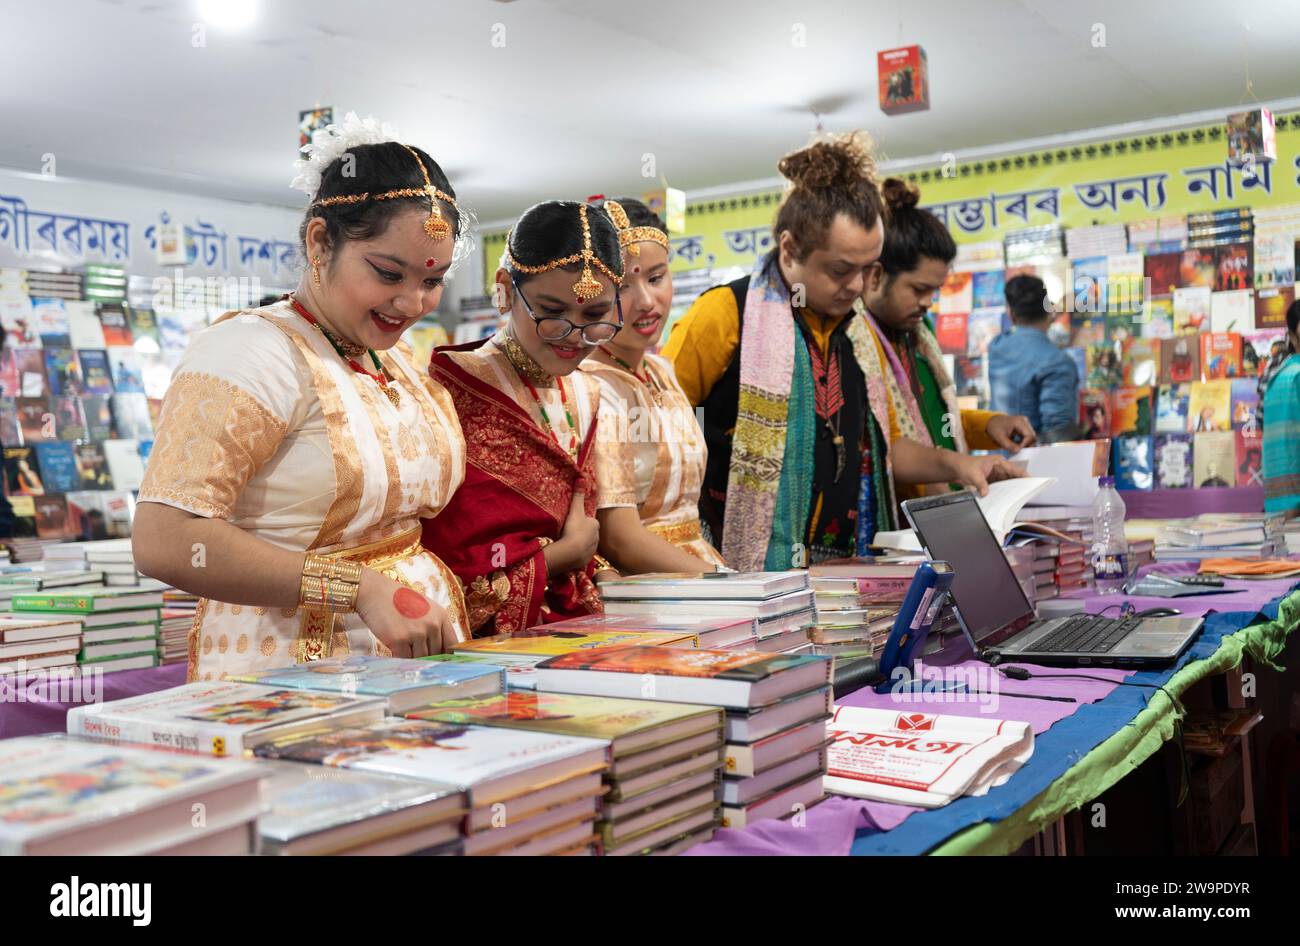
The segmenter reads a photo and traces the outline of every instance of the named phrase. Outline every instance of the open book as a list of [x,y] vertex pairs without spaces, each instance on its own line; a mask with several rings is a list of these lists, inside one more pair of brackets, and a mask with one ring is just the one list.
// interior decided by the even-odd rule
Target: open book
[[[1015,525],[1017,516],[1027,503],[1057,481],[1051,477],[1025,477],[1000,481],[990,484],[987,495],[976,500],[996,538],[1001,543],[1007,534]],[[921,551],[923,547],[912,529],[889,532],[878,532],[873,541],[876,546],[913,551]]]
[[839,706],[826,725],[830,742],[825,790],[831,793],[929,808],[940,807],[964,795],[978,796],[1007,781],[1033,753],[1033,729],[1025,722],[930,714],[905,709],[891,710]]

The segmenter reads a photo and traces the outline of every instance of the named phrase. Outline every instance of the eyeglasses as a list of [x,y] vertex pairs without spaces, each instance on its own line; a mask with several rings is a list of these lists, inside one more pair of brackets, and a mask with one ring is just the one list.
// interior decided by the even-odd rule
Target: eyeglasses
[[615,298],[618,315],[618,322],[599,321],[580,325],[564,318],[550,316],[539,318],[527,298],[523,294],[517,281],[512,278],[512,284],[516,293],[523,302],[530,318],[534,321],[539,337],[549,342],[560,341],[568,337],[575,331],[579,332],[585,344],[593,347],[602,345],[613,339],[622,328],[623,320],[621,301],[617,289]]

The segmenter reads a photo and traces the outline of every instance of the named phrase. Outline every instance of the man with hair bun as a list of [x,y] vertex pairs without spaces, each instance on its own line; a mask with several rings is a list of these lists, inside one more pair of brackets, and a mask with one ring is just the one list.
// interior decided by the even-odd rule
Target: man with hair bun
[[782,569],[837,557],[867,554],[876,532],[896,528],[895,477],[906,484],[956,480],[985,492],[988,480],[1016,472],[999,459],[966,457],[895,436],[899,431],[885,398],[868,398],[868,388],[881,380],[870,368],[874,345],[864,320],[850,317],[883,248],[886,211],[867,140],[858,133],[816,142],[784,157],[777,166],[789,183],[774,225],[775,248],[758,259],[750,275],[703,293],[673,330],[664,350],[691,404],[703,408],[708,457],[700,514],[729,565],[739,570]]
[[[869,274],[863,298],[864,318],[872,332],[885,393],[895,413],[902,436],[922,444],[969,454],[970,450],[1007,450],[1014,453],[1036,441],[1035,429],[1026,417],[981,410],[962,411],[957,404],[956,390],[931,327],[926,320],[928,309],[947,276],[958,249],[946,227],[931,213],[918,207],[919,190],[899,178],[886,179],[881,189],[889,212],[882,255]],[[905,498],[920,491],[899,488]]]

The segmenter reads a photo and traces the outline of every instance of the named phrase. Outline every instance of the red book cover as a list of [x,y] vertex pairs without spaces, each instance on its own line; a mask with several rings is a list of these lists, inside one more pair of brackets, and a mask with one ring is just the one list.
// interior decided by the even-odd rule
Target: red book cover
[[1241,374],[1241,336],[1237,333],[1209,333],[1200,336],[1201,342],[1201,363],[1203,380],[1212,380],[1236,377]]
[[929,109],[928,69],[926,53],[918,44],[878,52],[878,99],[881,110],[887,114],[897,114]]
[[936,327],[936,338],[942,351],[947,354],[964,355],[967,347],[967,336],[968,314],[942,314],[938,316]]
[[1103,439],[1111,436],[1111,408],[1107,391],[1083,389],[1079,392],[1080,414],[1080,424],[1085,439]]
[[1262,433],[1258,427],[1249,432],[1245,429],[1235,430],[1236,480],[1236,486],[1262,486]]
[[808,658],[729,650],[687,650],[629,645],[594,649],[582,652],[574,652],[550,658],[538,664],[539,669],[586,670],[684,677],[715,678],[748,681],[762,680],[774,673],[807,662]]

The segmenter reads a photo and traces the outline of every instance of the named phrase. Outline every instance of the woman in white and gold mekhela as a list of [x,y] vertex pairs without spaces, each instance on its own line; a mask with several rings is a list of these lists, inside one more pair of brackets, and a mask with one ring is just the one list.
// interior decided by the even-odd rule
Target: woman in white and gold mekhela
[[689,401],[676,379],[670,362],[651,352],[662,336],[673,294],[668,238],[662,221],[640,201],[628,198],[602,203],[618,227],[624,254],[624,280],[620,295],[625,324],[618,334],[583,363],[582,370],[595,374],[602,387],[602,439],[622,440],[624,448],[620,453],[628,467],[621,478],[635,482],[635,501],[599,510],[601,553],[623,572],[674,572],[711,571],[725,564],[719,552],[702,536],[698,504],[707,459],[704,438]]
[[401,334],[438,305],[447,269],[468,252],[467,219],[439,165],[425,153],[392,140],[387,128],[349,115],[343,124],[318,133],[298,169],[312,199],[301,232],[309,266],[293,295],[272,305],[226,315],[192,339],[164,399],[155,444],[141,489],[132,545],[140,571],[202,597],[189,640],[189,680],[212,679],[329,656],[373,654],[415,657],[438,652],[469,635],[463,596],[458,580],[436,556],[420,547],[419,520],[441,511],[465,476],[463,435],[447,393],[412,364]]

